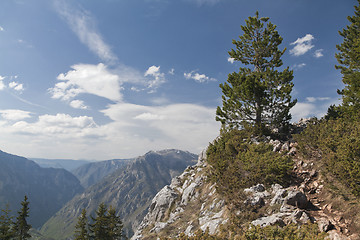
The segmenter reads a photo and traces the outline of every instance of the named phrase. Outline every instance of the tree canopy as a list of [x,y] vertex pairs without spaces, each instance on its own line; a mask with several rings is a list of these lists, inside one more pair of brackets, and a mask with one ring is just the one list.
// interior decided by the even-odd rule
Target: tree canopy
[[280,50],[279,46],[282,42],[282,38],[277,31],[275,25],[268,21],[267,17],[260,17],[257,11],[255,17],[250,17],[245,21],[247,25],[241,26],[244,35],[239,36],[239,40],[233,40],[235,48],[228,52],[231,58],[242,63],[239,72],[234,72],[228,75],[227,83],[220,84],[223,94],[222,98],[223,106],[217,108],[216,115],[216,120],[221,122],[225,127],[234,128],[239,128],[254,127],[257,134],[262,134],[269,130],[277,129],[286,132],[291,116],[289,112],[292,107],[296,104],[296,100],[291,100],[293,72],[287,67],[281,71],[277,70],[283,65],[281,58],[286,49]]
[[340,69],[343,76],[342,80],[345,86],[342,90],[338,90],[338,92],[342,97],[342,104],[341,111],[347,113],[351,115],[360,111],[360,0],[358,0],[359,5],[355,6],[355,12],[354,16],[348,16],[347,18],[350,23],[348,26],[338,33],[343,37],[343,42],[339,45],[336,46],[339,51],[335,56],[339,64],[340,65],[335,65],[336,69]]

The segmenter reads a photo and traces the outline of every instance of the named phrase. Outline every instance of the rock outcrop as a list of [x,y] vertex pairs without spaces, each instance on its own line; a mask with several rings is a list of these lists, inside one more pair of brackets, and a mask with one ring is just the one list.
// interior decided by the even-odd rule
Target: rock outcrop
[[162,235],[168,229],[172,229],[171,236],[176,236],[183,232],[191,237],[197,229],[207,230],[212,234],[216,233],[220,226],[228,221],[228,215],[224,200],[216,193],[216,186],[207,182],[207,176],[205,172],[206,164],[206,150],[199,155],[198,164],[188,167],[183,174],[177,177],[173,178],[171,184],[163,188],[153,199],[147,214],[132,238],[132,240],[145,239],[153,239]]

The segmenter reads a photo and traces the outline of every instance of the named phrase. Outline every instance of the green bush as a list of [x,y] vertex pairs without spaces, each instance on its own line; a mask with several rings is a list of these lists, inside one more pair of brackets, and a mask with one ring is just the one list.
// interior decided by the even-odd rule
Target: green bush
[[327,121],[323,120],[309,126],[300,134],[295,137],[299,144],[299,149],[302,154],[308,157],[313,156],[317,154],[318,159],[328,172],[332,173],[337,178],[344,184],[351,189],[356,196],[360,196],[360,121],[351,120],[343,118],[339,118],[339,119]]
[[271,184],[278,183],[282,185],[288,185],[291,178],[291,173],[293,162],[290,157],[272,151],[272,146],[265,143],[252,143],[251,138],[251,133],[244,130],[231,130],[222,134],[215,142],[209,145],[207,153],[207,160],[211,167],[209,176],[211,180],[217,183],[217,187],[220,192],[225,195],[229,203],[241,202],[243,198],[243,189],[261,183],[270,186]]
[[[320,232],[317,224],[308,223],[300,226],[298,226],[295,224],[290,224],[282,228],[278,226],[268,226],[262,228],[258,226],[252,226],[246,230],[241,233],[229,231],[227,234],[210,235],[208,231],[204,232],[200,230],[195,233],[194,236],[189,237],[182,233],[179,237],[174,239],[181,240],[244,240],[260,240],[264,239],[269,240],[279,240],[283,239],[290,240],[321,240],[325,238],[327,234]],[[169,240],[169,238],[165,238],[161,240]]]

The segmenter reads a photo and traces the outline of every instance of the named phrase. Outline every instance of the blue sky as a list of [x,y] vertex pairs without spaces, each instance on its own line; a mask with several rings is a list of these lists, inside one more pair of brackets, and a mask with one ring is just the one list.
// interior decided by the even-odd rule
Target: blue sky
[[283,57],[284,66],[290,66],[294,71],[294,84],[293,97],[299,99],[292,111],[294,122],[302,117],[323,116],[329,105],[340,102],[336,90],[342,88],[341,75],[334,67],[336,47],[343,40],[337,32],[349,24],[346,17],[354,13],[355,0],[155,0],[2,0],[0,7],[0,150],[28,157],[87,159],[102,159],[136,157],[150,150],[175,148],[198,153],[218,135],[220,126],[215,120],[215,108],[221,104],[221,90],[218,85],[226,80],[228,74],[237,70],[242,65],[231,61],[227,53],[232,47],[232,39],[237,39],[242,33],[240,26],[258,10],[261,16],[269,17],[283,38],[282,48],[288,48]]

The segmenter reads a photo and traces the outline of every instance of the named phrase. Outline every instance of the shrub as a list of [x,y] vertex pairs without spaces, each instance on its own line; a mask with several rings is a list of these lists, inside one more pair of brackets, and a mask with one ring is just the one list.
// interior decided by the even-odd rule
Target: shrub
[[[242,189],[261,183],[270,186],[271,184],[278,183],[284,186],[290,182],[293,163],[290,157],[272,151],[272,146],[265,143],[252,143],[251,138],[251,133],[244,130],[231,130],[223,133],[214,143],[209,145],[207,153],[207,160],[211,167],[209,177],[212,181],[217,183],[217,190],[226,197],[227,203],[233,205],[236,209],[241,209],[245,195]],[[249,210],[250,215],[244,218],[252,218]]]
[[318,159],[326,171],[331,173],[351,190],[356,196],[360,196],[360,122],[343,118],[325,121],[324,119],[315,124],[309,126],[300,134],[295,137],[299,144],[299,149],[302,154],[308,157],[313,155],[314,152],[321,156]]

